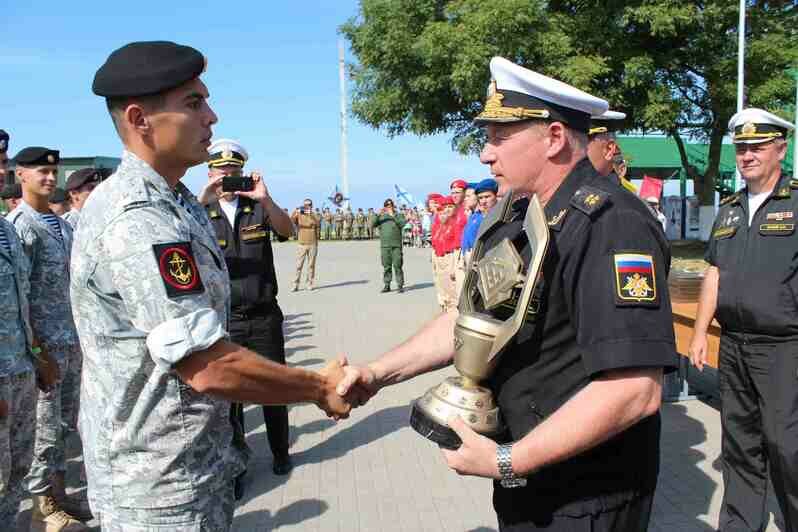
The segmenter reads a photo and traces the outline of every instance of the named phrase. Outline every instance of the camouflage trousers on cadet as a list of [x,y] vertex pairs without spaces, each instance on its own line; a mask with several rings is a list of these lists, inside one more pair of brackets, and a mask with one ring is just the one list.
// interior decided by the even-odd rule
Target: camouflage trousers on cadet
[[35,419],[37,392],[34,371],[29,371],[22,374],[0,378],[0,400],[4,400],[8,406],[8,415],[0,420],[0,527],[6,527],[10,530],[16,530],[16,518],[21,500],[25,491],[25,478],[28,473],[32,460],[36,426]]
[[131,508],[118,509],[108,512],[101,512],[99,518],[102,532],[227,532],[231,529],[235,506],[232,481],[228,489],[218,490],[201,500],[179,506],[166,508],[131,509]]
[[39,391],[36,407],[36,433],[33,460],[27,479],[27,487],[29,492],[33,494],[41,494],[50,489],[53,475],[57,472],[66,470],[65,444],[66,432],[62,423],[62,401],[64,393],[64,379],[69,371],[69,366],[72,361],[69,351],[51,352],[54,358],[58,359],[59,378],[54,387],[48,392]]
[[63,379],[61,402],[62,423],[69,432],[76,431],[77,427],[80,399],[80,395],[82,368],[82,351],[78,345],[73,349],[69,350],[69,362],[66,374]]

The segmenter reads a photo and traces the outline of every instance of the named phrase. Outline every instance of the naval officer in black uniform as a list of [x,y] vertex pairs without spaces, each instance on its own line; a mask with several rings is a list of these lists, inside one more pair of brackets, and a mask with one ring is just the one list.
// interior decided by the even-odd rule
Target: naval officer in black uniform
[[[590,118],[607,110],[607,102],[497,57],[491,61],[491,93],[476,123],[486,126],[488,142],[480,157],[500,183],[500,193],[535,193],[544,205],[551,236],[534,308],[527,309],[528,320],[506,350],[489,382],[509,431],[497,442],[475,433],[456,417],[448,421],[464,443],[457,451],[442,451],[449,466],[461,474],[495,478],[493,501],[501,531],[647,530],[659,463],[661,381],[663,372],[677,366],[672,320],[666,280],[670,260],[669,247],[659,227],[640,200],[599,175],[586,156]],[[454,354],[453,329],[458,312],[451,310],[426,325],[417,335],[344,379],[337,390],[360,403],[382,388],[451,363]],[[511,218],[487,234],[487,249],[508,238],[528,264],[531,252],[522,224],[528,202],[521,199],[515,202]],[[517,304],[518,292],[491,314],[504,320]]]
[[788,531],[798,531],[798,253],[798,234],[795,230],[798,213],[798,181],[785,176],[781,168],[787,149],[786,137],[793,125],[765,110],[749,108],[734,115],[729,124],[735,148],[737,165],[746,187],[722,201],[711,235],[705,259],[710,264],[703,282],[695,328],[689,351],[693,363],[701,369],[707,359],[707,330],[714,315],[722,329],[719,351],[719,385],[722,407],[722,451],[724,490],[719,526],[721,531],[760,531],[767,525],[766,499],[768,484],[768,470]]
[[[231,285],[231,313],[230,328],[231,340],[265,356],[276,363],[285,364],[285,342],[283,332],[283,315],[277,301],[278,289],[270,234],[274,231],[282,242],[293,233],[293,225],[285,212],[270,196],[261,177],[254,173],[254,190],[234,193],[222,191],[222,181],[225,176],[240,176],[248,156],[247,152],[238,142],[221,138],[209,146],[209,181],[200,197],[207,200],[206,210],[227,263]],[[273,457],[273,473],[285,476],[293,466],[289,456],[289,424],[287,407],[283,405],[262,406],[269,444]],[[248,451],[245,440],[243,404],[234,402],[231,408],[231,420],[236,431],[236,444]],[[236,481],[235,493],[237,500],[244,494],[241,475]]]

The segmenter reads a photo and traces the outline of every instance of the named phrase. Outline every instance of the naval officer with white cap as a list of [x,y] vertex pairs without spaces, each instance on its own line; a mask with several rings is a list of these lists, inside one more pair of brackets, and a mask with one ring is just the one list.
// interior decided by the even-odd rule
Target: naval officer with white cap
[[[663,369],[676,366],[671,310],[666,281],[670,257],[664,235],[641,201],[598,174],[586,155],[591,116],[606,112],[608,103],[568,85],[497,57],[490,63],[492,81],[487,102],[475,121],[486,128],[487,142],[480,161],[489,166],[503,194],[536,194],[545,208],[551,238],[544,264],[537,307],[525,309],[528,317],[486,383],[497,400],[508,431],[495,441],[475,433],[457,417],[448,421],[463,443],[457,451],[443,450],[448,465],[461,474],[495,478],[493,501],[501,531],[646,530],[658,474],[660,422],[659,410]],[[454,355],[454,327],[457,309],[438,316],[412,338],[360,369],[354,383],[349,375],[339,386],[339,392],[360,394],[360,400],[388,386],[451,363]],[[509,219],[488,231],[483,246],[489,250],[508,238],[528,265],[532,251],[522,226],[529,200],[517,199]],[[490,313],[496,319],[506,319],[518,304],[518,290]]]
[[622,112],[608,110],[601,114],[591,117],[590,129],[588,131],[589,144],[587,150],[588,157],[596,170],[601,176],[605,176],[617,184],[619,184],[634,194],[637,194],[637,189],[631,182],[614,172],[614,163],[620,154],[620,149],[617,143],[615,133],[622,125],[627,115]]
[[763,530],[769,520],[766,505],[769,472],[785,522],[785,530],[798,531],[798,355],[798,270],[796,220],[798,213],[798,180],[785,175],[781,168],[787,149],[786,138],[792,124],[762,109],[748,108],[734,114],[729,123],[738,169],[747,186],[722,201],[712,232],[705,258],[709,265],[702,287],[694,334],[689,350],[693,363],[702,369],[707,359],[707,329],[714,316],[720,324],[722,331],[719,353],[724,493],[719,530]]

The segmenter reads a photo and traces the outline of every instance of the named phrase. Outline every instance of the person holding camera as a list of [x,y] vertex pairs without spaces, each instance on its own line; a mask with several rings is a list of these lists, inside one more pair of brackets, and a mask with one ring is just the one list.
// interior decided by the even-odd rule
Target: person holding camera
[[[207,212],[229,271],[231,288],[231,309],[230,332],[232,341],[261,354],[276,363],[285,364],[285,344],[283,332],[283,315],[277,301],[278,289],[270,233],[274,232],[282,242],[293,233],[293,226],[288,216],[271,197],[260,175],[256,172],[247,177],[242,176],[243,167],[248,159],[247,151],[236,141],[221,138],[209,146],[209,182],[202,194]],[[290,471],[288,414],[286,405],[262,406],[269,445],[274,458],[273,473],[284,476]],[[250,451],[246,445],[243,404],[234,402],[231,406],[230,420],[234,428],[234,443],[248,456]],[[235,496],[238,500],[243,494],[242,473],[237,478],[235,484]],[[213,193],[214,199],[207,201],[209,189]]]
[[396,280],[398,293],[402,293],[404,284],[402,242],[402,229],[406,222],[405,216],[395,210],[393,200],[389,198],[384,201],[384,206],[374,220],[373,227],[379,228],[384,287],[380,293],[389,293],[392,279],[392,270]]
[[308,260],[307,281],[307,288],[310,292],[314,288],[315,270],[315,266],[318,249],[318,229],[320,225],[320,221],[313,211],[313,204],[311,198],[306,198],[303,202],[303,206],[295,210],[291,217],[298,230],[298,246],[296,262],[296,270],[293,288],[294,292],[298,291],[303,267],[306,259]]

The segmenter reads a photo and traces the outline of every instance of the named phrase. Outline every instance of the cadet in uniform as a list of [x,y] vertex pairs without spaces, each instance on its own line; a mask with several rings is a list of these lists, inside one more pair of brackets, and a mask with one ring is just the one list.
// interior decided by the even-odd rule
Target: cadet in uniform
[[22,197],[22,191],[20,183],[7,183],[0,193],[0,197],[3,201],[5,206],[6,215],[15,209],[21,201]]
[[65,187],[70,201],[70,210],[62,216],[75,230],[79,222],[80,215],[80,211],[91,193],[107,174],[106,170],[91,168],[83,168],[72,173],[67,180]]
[[[670,256],[663,234],[640,201],[598,176],[585,154],[590,115],[602,113],[607,102],[497,57],[491,62],[492,83],[489,97],[476,123],[487,126],[487,143],[480,157],[496,177],[503,194],[535,193],[545,207],[551,235],[534,309],[487,382],[498,402],[509,432],[496,442],[475,433],[457,417],[448,422],[464,442],[457,451],[442,451],[449,466],[461,474],[495,478],[493,501],[501,531],[646,531],[658,472],[659,456],[661,381],[664,368],[677,365],[666,278]],[[443,313],[412,338],[361,369],[353,387],[349,376],[339,389],[362,400],[379,389],[452,362],[453,328],[458,312]],[[531,254],[522,225],[528,200],[518,199],[505,223],[486,233],[487,249],[508,238],[528,263]],[[491,314],[504,320],[517,303],[518,292]]]
[[795,253],[798,243],[795,225],[798,214],[798,181],[784,175],[781,168],[787,149],[786,136],[793,126],[788,122],[764,110],[750,107],[734,115],[729,124],[735,149],[737,166],[747,187],[723,200],[712,231],[705,259],[710,265],[703,282],[695,328],[689,351],[693,363],[702,369],[707,357],[707,330],[714,315],[722,329],[719,353],[719,386],[721,401],[723,478],[725,487],[719,525],[719,530],[764,530],[768,520],[766,505],[769,472],[788,532],[798,530],[798,389],[795,382],[798,375],[798,321],[794,318],[798,310],[798,264]]
[[314,289],[315,277],[315,269],[318,252],[318,234],[317,229],[320,224],[320,220],[314,214],[312,208],[312,199],[306,198],[303,202],[303,208],[302,212],[297,211],[292,215],[292,220],[297,230],[297,239],[298,241],[293,289],[294,292],[298,291],[301,279],[302,270],[306,259],[308,263],[307,276],[307,288],[310,292]]
[[69,417],[78,403],[82,357],[69,299],[70,259],[73,238],[71,226],[51,211],[48,203],[56,184],[59,156],[58,151],[40,147],[29,147],[22,150],[15,156],[16,172],[23,190],[23,200],[7,218],[14,226],[31,265],[29,304],[31,325],[34,341],[56,361],[59,371],[59,379],[50,390],[39,393],[36,412],[36,433],[33,462],[27,480],[28,491],[33,495],[32,523],[43,528],[63,520],[77,530],[86,529],[78,522],[92,519],[87,506],[76,499],[65,497],[66,458],[65,453],[66,426],[71,425]]
[[363,237],[363,231],[366,219],[364,214],[362,208],[358,208],[358,209],[354,216],[354,223],[353,238],[356,240],[361,240]]
[[[252,191],[235,194],[223,191],[219,181],[214,188],[217,199],[207,204],[206,209],[217,238],[218,243],[224,254],[231,280],[231,313],[230,332],[232,341],[254,351],[279,364],[285,364],[285,344],[283,332],[283,315],[277,301],[278,289],[270,233],[275,232],[283,242],[293,233],[293,226],[290,219],[271,197],[260,175],[254,174],[255,187]],[[289,424],[287,407],[283,405],[262,406],[269,444],[273,457],[273,473],[280,475],[286,475],[291,469],[289,454]],[[224,139],[214,142],[209,148],[209,179],[240,174],[248,158],[247,152],[238,142]],[[237,432],[238,442],[247,456],[243,403],[234,403],[231,408],[231,420]],[[240,499],[243,492],[242,480],[237,477],[236,498]]]
[[342,240],[343,234],[343,230],[344,216],[342,210],[338,208],[333,218],[334,224],[333,228],[336,241],[337,240]]
[[106,532],[159,529],[172,531],[229,531],[233,514],[233,479],[243,468],[242,458],[232,445],[232,429],[229,419],[230,401],[275,405],[312,400],[333,417],[347,416],[348,404],[333,400],[334,386],[344,374],[339,362],[329,364],[319,373],[279,365],[226,339],[231,286],[223,254],[204,208],[180,181],[188,167],[205,162],[216,116],[207,104],[208,90],[199,78],[206,65],[204,56],[193,48],[164,41],[131,43],[113,52],[95,75],[92,92],[103,97],[126,149],[116,172],[98,186],[85,204],[76,236],[70,292],[85,359],[80,418],[81,434],[92,435],[83,441],[91,505]]
[[332,232],[331,222],[332,224],[332,217],[330,213],[328,208],[324,208],[322,212],[321,219],[321,233],[320,240],[330,241]]
[[343,217],[343,240],[351,240],[353,236],[353,227],[354,217],[351,209],[347,207],[344,212]]
[[53,190],[48,202],[50,211],[51,211],[58,216],[63,217],[69,210],[69,199],[66,192],[63,188],[58,187]]
[[17,530],[16,520],[20,502],[25,490],[24,481],[32,462],[36,425],[37,397],[37,383],[43,391],[49,390],[57,377],[57,364],[48,354],[32,344],[33,336],[29,319],[29,286],[30,264],[13,226],[0,216],[0,337],[4,338],[0,346],[0,522],[13,531]]
[[381,293],[389,292],[392,279],[392,270],[396,280],[398,293],[402,293],[404,282],[402,244],[402,229],[406,222],[404,215],[396,211],[393,201],[389,198],[384,201],[384,207],[376,217],[374,223],[374,228],[379,228],[381,253],[381,261],[383,268],[383,276],[384,286]]
[[375,237],[374,222],[377,216],[373,208],[368,208],[366,216],[366,222],[365,226],[366,238],[370,240]]

